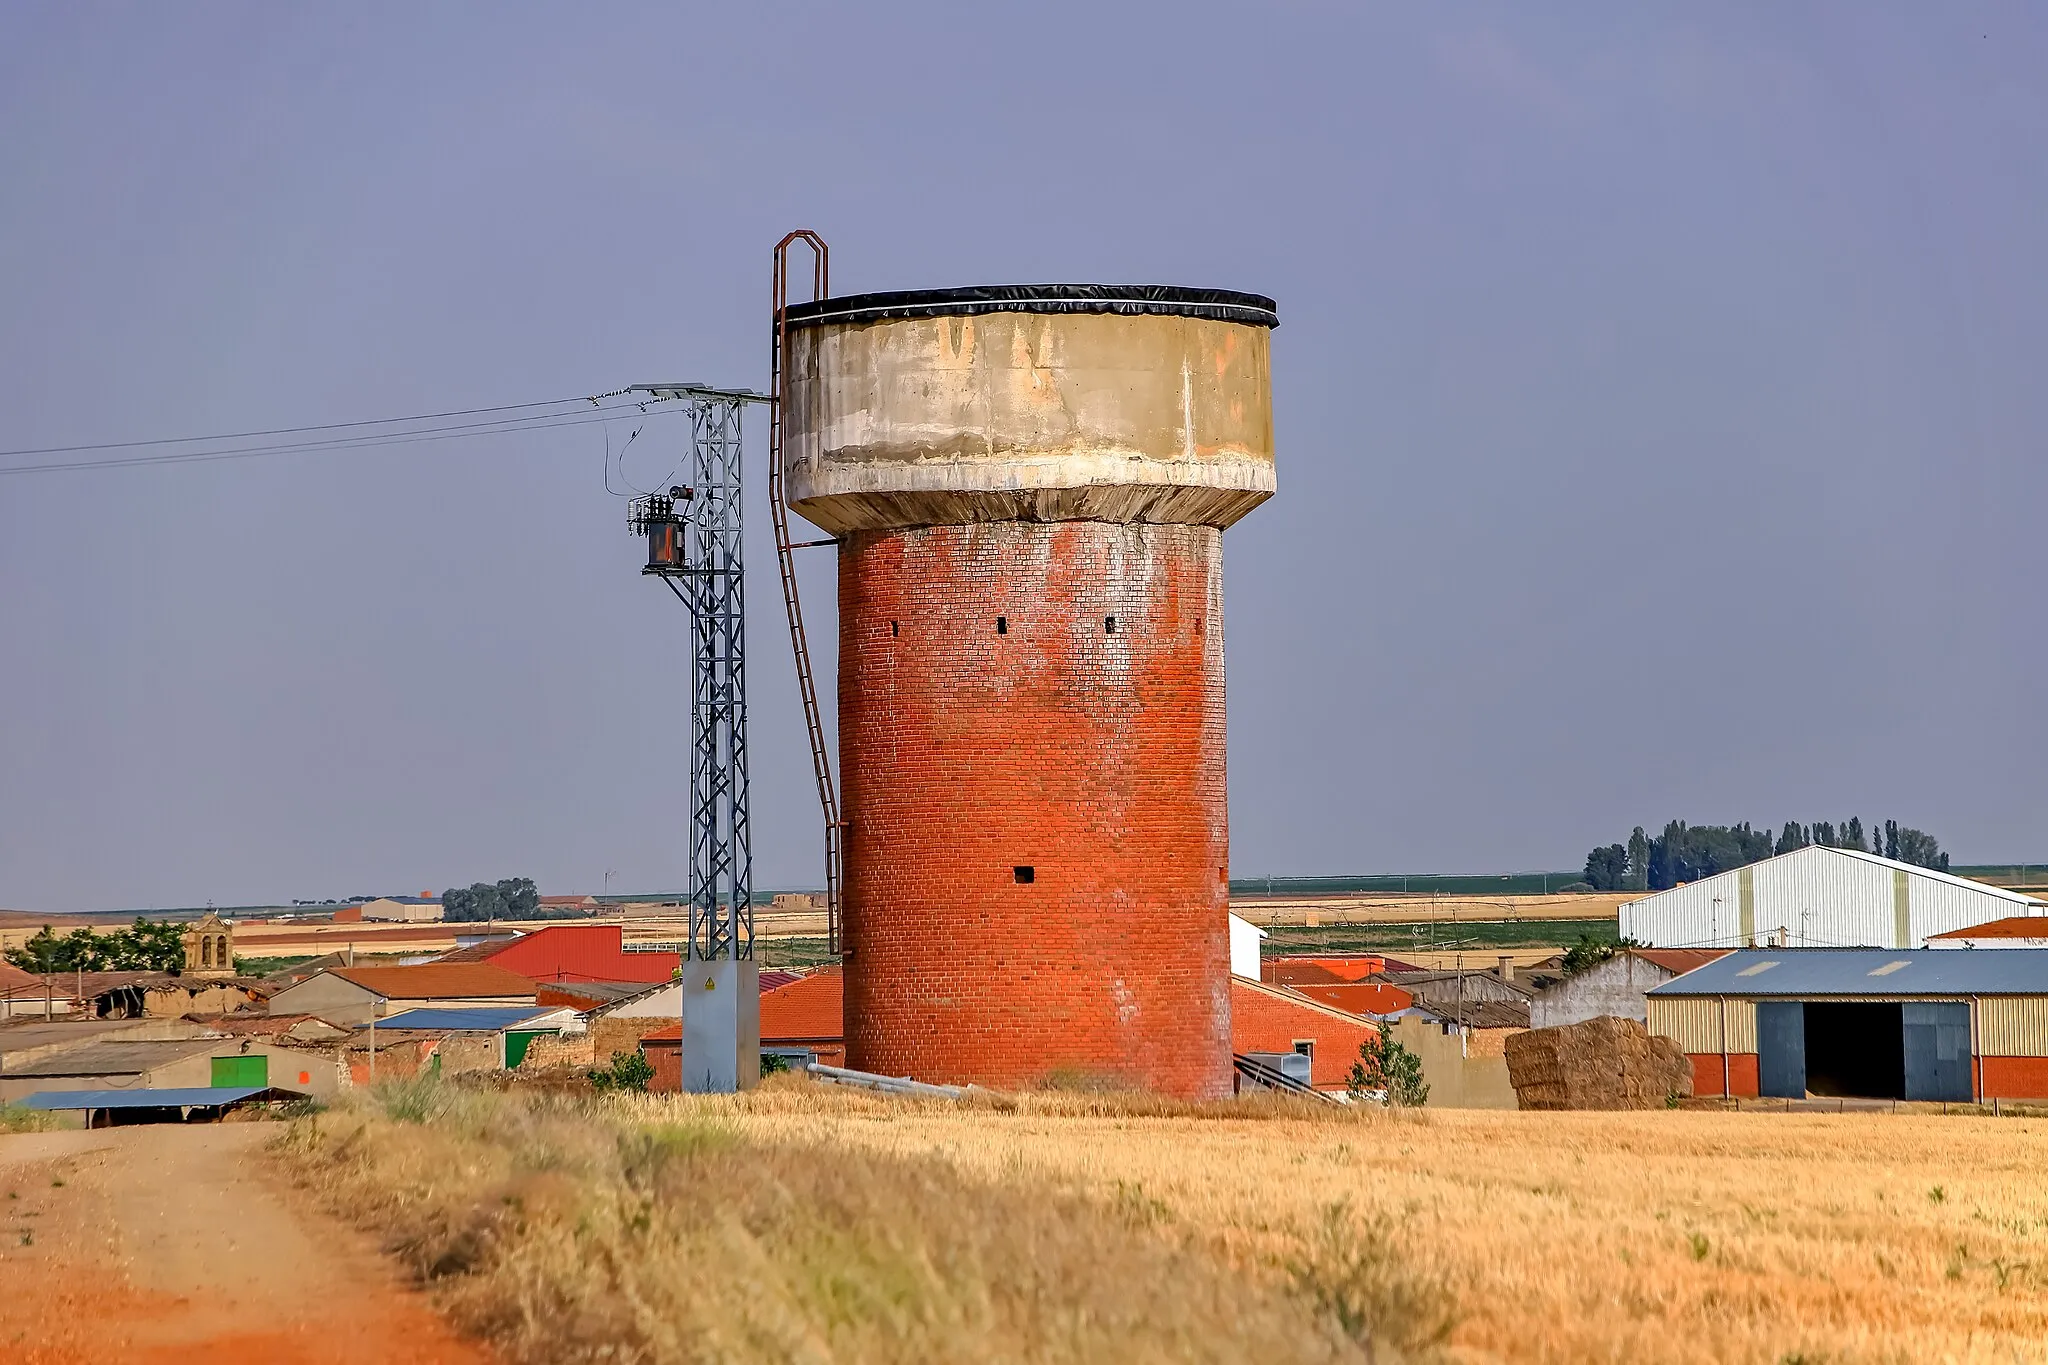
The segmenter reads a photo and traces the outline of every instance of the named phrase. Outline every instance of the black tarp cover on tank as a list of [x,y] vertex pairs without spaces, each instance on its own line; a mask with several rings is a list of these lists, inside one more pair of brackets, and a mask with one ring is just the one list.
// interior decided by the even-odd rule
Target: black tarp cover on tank
[[790,328],[834,323],[847,324],[887,320],[1000,313],[1161,315],[1203,318],[1273,328],[1278,327],[1277,303],[1266,296],[1236,291],[1161,285],[1100,285],[1050,284],[969,287],[863,293],[789,305],[784,314]]

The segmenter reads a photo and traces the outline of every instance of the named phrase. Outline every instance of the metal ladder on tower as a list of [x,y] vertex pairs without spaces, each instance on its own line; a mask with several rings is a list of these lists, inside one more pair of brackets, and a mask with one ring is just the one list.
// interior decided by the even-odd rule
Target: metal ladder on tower
[[829,286],[829,250],[820,235],[801,228],[786,235],[774,249],[773,316],[770,399],[769,490],[778,566],[824,824],[828,951],[835,956],[850,951],[843,943],[841,913],[843,828],[801,610],[793,549],[836,542],[832,540],[791,542],[783,476],[784,462],[785,368],[790,247],[800,241],[810,247],[813,257],[813,300],[825,297]]

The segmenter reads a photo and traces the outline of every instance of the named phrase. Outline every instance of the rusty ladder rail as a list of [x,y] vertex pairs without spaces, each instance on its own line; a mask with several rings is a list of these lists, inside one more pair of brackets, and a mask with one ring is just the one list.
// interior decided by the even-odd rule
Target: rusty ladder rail
[[[770,397],[769,488],[779,574],[791,637],[819,797],[824,819],[828,951],[835,956],[843,952],[841,916],[842,862],[842,825],[802,615],[793,552],[799,546],[791,541],[783,479],[784,394],[790,247],[801,240],[813,253],[813,299],[825,298],[829,285],[829,249],[821,237],[811,230],[798,229],[787,234],[774,249],[773,320]],[[806,546],[831,542],[809,541]]]

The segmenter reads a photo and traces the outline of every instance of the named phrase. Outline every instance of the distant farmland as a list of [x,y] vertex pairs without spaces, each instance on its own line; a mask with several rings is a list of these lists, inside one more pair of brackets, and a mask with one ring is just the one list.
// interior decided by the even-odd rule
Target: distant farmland
[[1569,947],[1582,936],[1611,940],[1615,934],[1614,918],[1580,920],[1474,921],[1435,923],[1320,927],[1281,927],[1269,929],[1263,946],[1266,955],[1299,954],[1385,953],[1393,956],[1463,949],[1482,954],[1491,949],[1521,949]]
[[1263,927],[1282,925],[1340,925],[1483,922],[1616,920],[1621,903],[1641,898],[1640,892],[1536,895],[1466,895],[1432,894],[1318,897],[1232,897],[1231,911]]
[[1258,897],[1301,898],[1397,895],[1492,896],[1549,895],[1583,879],[1580,870],[1497,874],[1376,874],[1349,876],[1288,876],[1240,878],[1229,881],[1231,899]]

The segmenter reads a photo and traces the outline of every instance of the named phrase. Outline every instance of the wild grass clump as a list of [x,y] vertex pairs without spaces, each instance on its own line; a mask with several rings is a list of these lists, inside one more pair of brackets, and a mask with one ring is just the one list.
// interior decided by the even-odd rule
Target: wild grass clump
[[0,1102],[0,1133],[19,1133],[51,1130],[59,1126],[61,1119],[54,1113],[11,1103]]
[[1284,1266],[1298,1288],[1367,1351],[1369,1359],[1402,1358],[1440,1348],[1456,1323],[1454,1297],[1442,1280],[1418,1267],[1401,1245],[1396,1222],[1384,1214],[1357,1214],[1344,1199],[1328,1204],[1303,1238],[1299,1252],[1285,1259]]
[[1232,1262],[1149,1190],[1134,1185],[1099,1199],[1025,1168],[983,1178],[940,1156],[765,1136],[749,1129],[745,1108],[810,1102],[839,1113],[876,1104],[876,1097],[761,1092],[721,1105],[386,1087],[291,1128],[278,1147],[299,1178],[339,1211],[378,1231],[462,1328],[495,1344],[509,1362],[911,1362],[1344,1361],[1401,1359],[1407,1331],[1367,1321],[1384,1307],[1407,1303],[1376,1280],[1329,1296],[1270,1267]]
[[371,1092],[386,1117],[396,1122],[418,1124],[425,1123],[440,1116],[446,1110],[451,1091],[442,1084],[438,1076],[430,1072],[422,1072],[413,1076],[390,1079],[376,1085]]

